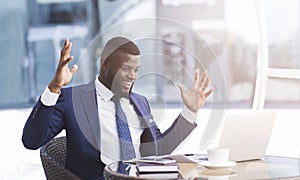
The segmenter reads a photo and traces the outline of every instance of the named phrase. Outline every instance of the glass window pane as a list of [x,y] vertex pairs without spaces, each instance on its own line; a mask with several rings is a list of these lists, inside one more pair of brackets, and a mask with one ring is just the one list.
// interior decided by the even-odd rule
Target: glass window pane
[[267,83],[266,102],[266,107],[277,107],[281,108],[292,107],[299,107],[300,105],[300,88],[299,83],[300,85],[300,80],[291,79],[277,78],[270,78]]
[[[299,25],[300,19],[300,2],[297,0],[278,0],[272,1],[270,0],[265,2],[268,31],[269,51],[269,67],[277,68],[281,68],[300,69],[300,60],[299,62],[300,54],[300,23]],[[278,11],[280,8],[280,14]]]

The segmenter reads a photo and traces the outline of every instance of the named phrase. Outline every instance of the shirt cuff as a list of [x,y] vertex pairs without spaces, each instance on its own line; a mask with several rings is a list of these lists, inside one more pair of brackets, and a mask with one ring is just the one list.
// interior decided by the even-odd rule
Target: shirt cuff
[[196,122],[197,118],[197,113],[195,113],[191,111],[184,105],[182,110],[181,114],[186,120],[192,124],[194,124]]
[[59,97],[60,93],[58,94],[51,92],[47,86],[46,88],[42,94],[41,97],[41,101],[43,105],[48,106],[54,106],[56,103]]

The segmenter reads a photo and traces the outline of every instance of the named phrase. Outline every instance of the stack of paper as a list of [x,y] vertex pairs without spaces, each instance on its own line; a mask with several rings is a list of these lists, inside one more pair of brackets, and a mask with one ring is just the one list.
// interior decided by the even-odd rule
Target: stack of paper
[[156,178],[161,178],[159,179],[168,178],[177,178],[179,175],[179,169],[177,164],[175,160],[162,158],[162,159],[155,158],[153,159],[147,158],[149,159],[140,159],[140,160],[136,162],[137,174],[137,175],[141,177]]

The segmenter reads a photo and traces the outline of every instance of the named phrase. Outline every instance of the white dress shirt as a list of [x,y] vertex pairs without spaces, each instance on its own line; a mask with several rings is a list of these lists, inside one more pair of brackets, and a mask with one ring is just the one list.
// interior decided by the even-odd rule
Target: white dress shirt
[[[106,163],[111,163],[117,161],[121,159],[121,154],[120,149],[119,138],[117,130],[115,115],[115,105],[111,99],[115,94],[107,88],[96,78],[95,83],[96,90],[97,96],[98,109],[100,121],[101,141],[101,158],[102,162]],[[143,132],[143,128],[141,127],[140,122],[136,113],[135,112],[132,104],[130,104],[129,99],[121,98],[120,100],[121,106],[126,115],[129,126],[129,129],[134,147],[136,157],[140,157],[139,147],[140,143],[140,139]]]
[[[101,161],[106,164],[121,160],[120,146],[119,141],[116,124],[115,115],[115,105],[111,99],[114,95],[111,91],[107,88],[96,78],[94,83],[96,88],[98,109],[99,117],[100,121],[101,153]],[[127,117],[128,122],[134,148],[136,155],[136,157],[140,157],[140,153],[139,148],[140,146],[141,136],[143,132],[140,122],[132,104],[131,105],[128,98],[120,98],[121,106]],[[41,101],[44,105],[49,106],[55,105],[57,101],[60,94],[52,93],[47,87],[43,93],[41,97]],[[194,123],[197,118],[197,113],[192,112],[184,105],[181,115],[191,123]]]

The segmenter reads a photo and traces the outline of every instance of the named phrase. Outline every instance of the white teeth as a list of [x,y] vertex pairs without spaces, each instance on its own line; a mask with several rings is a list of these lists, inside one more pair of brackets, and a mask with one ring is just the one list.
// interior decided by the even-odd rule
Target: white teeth
[[130,82],[124,82],[125,85],[129,86],[133,83]]

